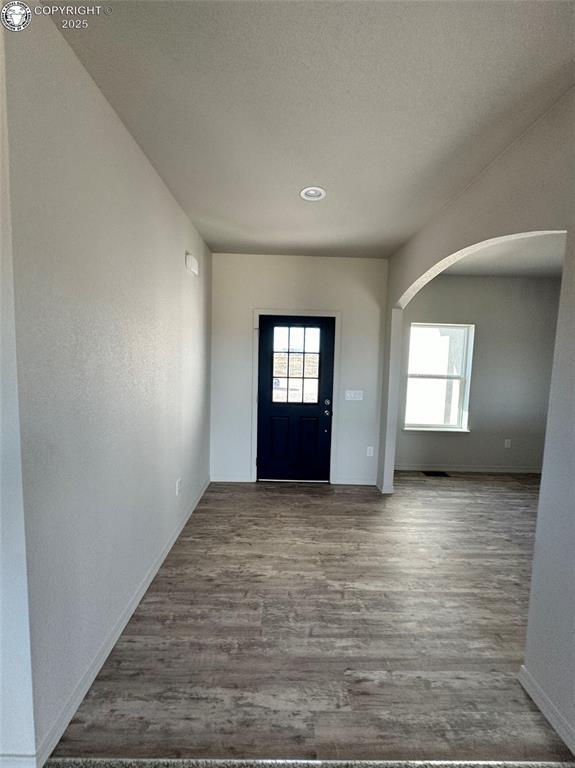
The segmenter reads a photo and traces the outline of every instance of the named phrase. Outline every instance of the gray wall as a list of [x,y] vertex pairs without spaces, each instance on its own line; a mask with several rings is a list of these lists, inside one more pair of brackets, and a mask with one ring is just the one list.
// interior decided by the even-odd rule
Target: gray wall
[[[541,470],[560,283],[559,279],[496,277],[441,276],[434,279],[417,294],[404,311],[405,328],[396,468],[401,469],[503,470],[536,471]],[[410,322],[472,323],[476,325],[470,398],[469,433],[408,432],[403,430],[407,373],[409,326]],[[506,437],[513,441],[510,449],[503,448]]]
[[[573,207],[573,126],[575,122],[575,86],[488,166],[467,188],[440,211],[389,260],[387,328],[401,327],[401,315],[396,309],[403,309],[424,285],[452,264],[469,253],[481,251],[496,239],[510,243],[514,238],[567,230],[570,225]],[[389,363],[383,381],[382,433],[378,472],[378,484],[388,492],[393,489],[398,403],[396,384],[399,379],[398,347],[390,333],[390,342],[383,352]]]
[[[381,325],[386,284],[387,262],[375,259],[230,254],[214,254],[213,302],[212,480],[250,481],[254,470],[255,392],[253,387],[254,337],[254,310],[333,311],[339,313],[336,330],[336,372],[333,410],[332,483],[376,484],[381,350],[382,346]],[[345,389],[364,390],[364,401],[344,401]],[[367,456],[367,446],[374,446],[374,456]]]
[[13,278],[13,261],[9,188],[3,38],[0,34],[0,371],[0,660],[0,764],[8,763],[1,755],[18,755],[21,768],[33,767],[35,748],[30,643],[29,613],[25,542],[25,531],[21,467],[21,455],[17,382]]
[[575,753],[575,522],[575,215],[567,242],[553,369],[542,480],[537,525],[525,659],[520,678],[526,688],[570,748]]
[[[527,639],[527,657],[522,680],[538,705],[575,752],[575,666],[573,636],[575,621],[575,581],[573,552],[575,548],[575,390],[573,383],[575,376],[575,273],[574,162],[573,127],[575,120],[575,87],[502,154],[460,195],[434,217],[389,261],[389,307],[404,307],[408,299],[450,262],[493,238],[523,233],[568,230],[567,251],[564,269],[546,438]],[[397,368],[397,357],[391,343],[387,348],[390,359],[389,375],[384,378],[384,400],[381,443],[387,449],[380,454],[379,477],[382,486],[388,488],[394,462],[394,453],[387,426],[391,424],[393,437],[396,433],[395,416],[397,400],[393,385]]]
[[[16,328],[36,735],[39,756],[44,758],[60,735],[153,574],[204,489],[209,475],[209,378],[210,254],[194,228],[51,21],[36,16],[26,33],[7,35],[7,69]],[[197,278],[183,270],[186,248],[199,255],[202,276]],[[181,496],[175,496],[176,479],[182,477]]]

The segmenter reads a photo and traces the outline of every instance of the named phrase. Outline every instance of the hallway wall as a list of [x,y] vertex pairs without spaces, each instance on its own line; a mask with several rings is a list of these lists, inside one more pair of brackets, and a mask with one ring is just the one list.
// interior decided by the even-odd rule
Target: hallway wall
[[537,523],[525,658],[520,677],[521,682],[575,755],[575,645],[573,638],[575,621],[575,484],[575,208],[572,212],[564,266],[552,377],[542,478]]
[[562,231],[567,229],[573,205],[573,148],[572,136],[575,117],[575,85],[519,137],[456,197],[440,211],[401,248],[389,259],[389,305],[404,307],[430,278],[429,271],[437,269],[436,275],[449,265],[438,266],[445,259],[450,260],[453,254],[489,239],[529,232]]
[[[194,228],[52,22],[36,15],[28,30],[18,35],[7,34],[8,119],[13,227],[15,308],[23,473],[37,750],[42,761],[57,741],[161,561],[201,495],[209,476],[209,388],[211,255]],[[201,262],[199,279],[184,270],[185,249],[195,253]],[[181,478],[181,495],[176,495],[176,479]]]
[[[213,301],[212,435],[211,474],[213,480],[248,481],[252,479],[252,418],[255,405],[252,386],[254,342],[254,310],[289,310],[295,312],[309,310],[340,312],[341,332],[336,339],[336,369],[339,344],[341,355],[339,389],[334,390],[334,439],[335,463],[332,483],[375,484],[378,447],[381,346],[381,326],[386,288],[387,262],[379,259],[230,254],[214,254]],[[345,389],[365,391],[363,401],[344,401]],[[374,446],[374,456],[367,456],[367,446]]]
[[[404,310],[404,324],[400,411],[396,460],[396,469],[430,469],[470,471],[541,471],[560,286],[560,278],[492,277],[443,275],[434,279],[421,290]],[[469,408],[469,432],[407,431],[403,429],[405,407],[409,342],[409,327],[411,322],[475,324],[475,334]],[[511,449],[503,448],[506,437],[512,440]]]
[[[573,348],[575,313],[574,173],[575,155],[572,137],[575,120],[575,88],[572,88],[453,201],[441,211],[389,260],[389,306],[404,307],[434,274],[438,274],[454,254],[493,238],[532,232],[567,231],[567,246],[562,281],[544,453],[541,491],[535,548],[525,666],[521,678],[534,700],[570,747],[575,752],[575,672],[573,634],[575,623],[575,595],[572,551],[575,546],[575,518],[572,501],[575,496],[575,390],[573,386],[575,354]],[[381,443],[387,448],[380,456],[378,477],[382,486],[391,491],[388,483],[394,463],[397,354],[397,336],[390,332],[386,345],[388,360],[393,359],[384,375]],[[401,309],[394,309],[397,332],[401,327]],[[394,441],[389,440],[388,423]]]
[[12,768],[14,761],[2,755],[18,755],[18,768],[33,768],[35,748],[27,571],[26,564],[24,510],[22,488],[21,454],[17,378],[11,218],[5,88],[4,36],[0,33],[0,372],[0,643],[0,765],[4,768]]

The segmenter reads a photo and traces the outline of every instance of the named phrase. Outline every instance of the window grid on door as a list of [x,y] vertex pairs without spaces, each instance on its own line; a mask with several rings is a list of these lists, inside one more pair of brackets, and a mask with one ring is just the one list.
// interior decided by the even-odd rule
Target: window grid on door
[[316,327],[288,326],[275,326],[273,341],[273,375],[272,402],[307,403],[318,403],[319,395],[320,341],[320,328]]

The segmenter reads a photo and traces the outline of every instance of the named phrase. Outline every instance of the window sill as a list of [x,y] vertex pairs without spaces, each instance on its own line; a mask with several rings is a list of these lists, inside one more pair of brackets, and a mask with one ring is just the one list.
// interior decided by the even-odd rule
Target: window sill
[[420,432],[449,433],[469,433],[471,430],[468,428],[454,428],[448,427],[444,428],[438,427],[432,427],[428,428],[422,427],[403,427],[402,430],[408,432]]

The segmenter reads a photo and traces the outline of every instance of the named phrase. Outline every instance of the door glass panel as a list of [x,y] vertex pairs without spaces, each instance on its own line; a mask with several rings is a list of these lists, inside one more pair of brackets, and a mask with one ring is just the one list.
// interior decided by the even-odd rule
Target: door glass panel
[[318,379],[304,379],[303,390],[303,401],[306,403],[318,403]]
[[291,327],[289,337],[289,350],[292,352],[304,352],[304,328],[300,327]]
[[287,395],[288,379],[280,377],[273,377],[272,398],[272,402],[287,402]]
[[289,327],[274,327],[274,352],[287,352],[288,350]]
[[319,353],[320,349],[320,328],[305,328],[305,351],[313,353]]
[[273,354],[273,387],[272,402],[315,403],[319,402],[319,371],[320,327],[304,328],[300,326],[275,326],[274,331]]
[[303,379],[299,379],[289,379],[288,400],[290,402],[302,402],[303,394]]
[[275,352],[273,358],[273,377],[283,377],[287,376],[288,372],[288,353],[279,353]]
[[306,378],[319,378],[319,354],[307,354],[306,352],[305,357],[304,370],[304,374]]
[[304,356],[300,353],[290,353],[289,358],[289,377],[296,377],[300,378],[303,377],[303,360]]

